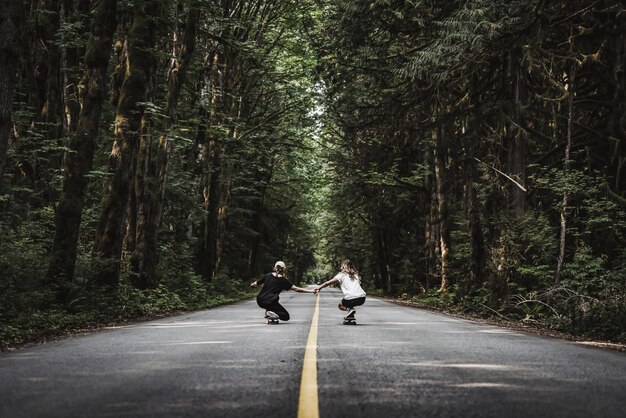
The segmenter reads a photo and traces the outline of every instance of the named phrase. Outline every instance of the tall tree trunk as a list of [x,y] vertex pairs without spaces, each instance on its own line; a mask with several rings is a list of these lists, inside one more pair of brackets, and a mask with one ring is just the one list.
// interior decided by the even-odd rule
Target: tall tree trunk
[[61,21],[61,0],[47,0],[45,6],[44,29],[46,33],[47,67],[46,100],[43,107],[41,118],[45,125],[46,138],[50,140],[62,138],[63,130],[63,94],[61,84],[61,47],[57,39],[57,33],[60,27]]
[[379,224],[376,228],[377,253],[378,269],[381,279],[381,288],[385,294],[390,294],[393,288],[392,269],[389,258],[388,244],[386,240],[384,228]]
[[226,228],[232,197],[233,175],[233,171],[231,163],[226,163],[222,170],[222,181],[219,182],[219,198],[217,212],[217,227],[215,237],[215,273],[219,272],[226,241]]
[[469,267],[470,275],[470,292],[479,289],[482,284],[482,270],[484,255],[484,243],[480,215],[476,193],[474,189],[475,165],[471,163],[466,187],[467,199],[467,209],[470,234],[470,263]]
[[450,240],[447,197],[446,196],[446,185],[447,181],[445,165],[445,148],[443,144],[446,132],[443,127],[433,129],[434,151],[434,161],[436,188],[437,208],[438,222],[440,234],[441,264],[441,286],[438,292],[444,292],[448,291],[450,284],[449,270]]
[[207,146],[206,165],[206,175],[204,195],[204,204],[206,213],[204,222],[203,241],[203,250],[200,258],[201,262],[200,272],[205,281],[211,281],[216,271],[217,255],[217,241],[216,237],[218,226],[217,221],[218,217],[219,197],[219,183],[222,181],[221,176],[221,145],[215,137],[211,137]]
[[[508,97],[509,103],[506,108],[507,116],[504,147],[506,150],[507,172],[521,184],[526,183],[527,147],[526,134],[523,130],[523,122],[522,109],[527,101],[527,87],[521,66],[522,56],[522,51],[520,47],[515,47],[508,53],[505,80],[508,91]],[[510,209],[515,213],[521,213],[525,210],[526,192],[510,182],[509,186],[510,196]]]
[[622,16],[619,20],[615,33],[609,40],[611,55],[611,73],[610,86],[613,91],[611,110],[608,120],[608,127],[609,133],[615,140],[608,169],[608,183],[610,190],[618,195],[618,197],[626,197],[626,81],[626,77],[624,77],[624,71],[626,67],[626,19]]
[[23,66],[23,73],[22,77],[26,83],[25,92],[31,119],[29,123],[22,132],[23,136],[29,137],[36,133],[49,138],[46,125],[44,131],[40,133],[42,118],[44,122],[47,115],[48,75],[49,56],[48,48],[59,28],[57,24],[52,23],[51,17],[55,14],[49,10],[55,0],[39,0],[30,2],[30,10],[25,11],[30,19],[26,20],[28,29],[21,43]]
[[432,280],[437,274],[437,250],[439,246],[437,219],[437,203],[435,182],[433,181],[434,173],[434,164],[433,160],[434,152],[434,148],[427,144],[424,153],[424,164],[428,167],[424,182],[425,189],[429,192],[428,199],[428,210],[424,227],[425,240],[424,243],[425,265],[425,280],[424,287],[426,291],[430,290],[432,284]]
[[2,12],[0,15],[0,193],[2,190],[6,153],[7,153],[12,123],[12,107],[16,81],[17,68],[19,60],[19,42],[21,30],[23,23],[23,9],[22,1],[12,0],[0,0],[0,5]]
[[269,164],[268,162],[269,168],[267,174],[264,176],[259,176],[257,183],[261,185],[260,194],[260,200],[252,220],[251,228],[253,229],[258,228],[257,235],[253,237],[249,248],[248,263],[246,271],[246,277],[256,277],[258,270],[258,257],[261,243],[264,232],[264,224],[262,221],[265,208],[265,202],[266,192],[272,180],[274,167],[274,160],[273,158]]
[[[564,166],[563,173],[565,178],[567,179],[569,172],[573,130],[573,112],[574,104],[573,104],[575,88],[575,74],[576,70],[575,63],[570,64],[567,87],[568,93],[568,114],[567,121],[566,144],[564,158]],[[569,195],[566,190],[563,194],[560,212],[560,226],[559,249],[559,254],[557,258],[557,263],[555,275],[555,284],[558,286],[561,280],[562,272],[565,256],[567,225],[567,209],[569,201]]]
[[224,166],[222,153],[224,145],[220,133],[216,131],[222,125],[226,106],[225,105],[226,64],[224,54],[219,51],[213,51],[211,55],[211,106],[209,116],[209,125],[213,132],[209,134],[205,159],[205,175],[204,204],[206,213],[204,222],[203,241],[203,249],[200,259],[201,273],[205,281],[212,281],[217,271],[219,252],[218,246],[219,226],[219,210],[222,197],[224,178],[223,170]]
[[[195,47],[197,28],[199,17],[199,10],[194,7],[189,12],[185,28],[185,34],[180,53],[180,58],[172,60],[168,76],[168,88],[165,109],[166,118],[161,128],[161,134],[158,144],[150,143],[142,144],[141,149],[152,149],[137,170],[146,170],[138,179],[137,183],[138,189],[137,200],[138,220],[136,232],[136,247],[132,257],[133,270],[136,275],[136,286],[140,288],[146,288],[155,286],[157,282],[157,273],[158,253],[157,249],[158,231],[161,221],[164,202],[164,191],[167,174],[168,161],[171,150],[171,131],[177,121],[177,107],[179,97],[185,82]],[[152,137],[142,137],[148,139]]]
[[128,38],[127,60],[124,81],[120,90],[120,96],[116,114],[115,129],[116,139],[109,159],[109,170],[112,176],[105,188],[100,219],[97,230],[94,253],[104,261],[100,277],[102,284],[115,285],[119,282],[120,266],[123,240],[124,218],[127,212],[129,198],[133,184],[134,174],[140,137],[144,132],[146,122],[143,104],[147,99],[147,93],[156,64],[154,48],[156,39],[157,20],[160,14],[159,4],[146,0],[136,0],[135,5],[135,15]]
[[[62,56],[62,77],[64,89],[63,94],[64,99],[65,117],[63,118],[64,130],[64,136],[70,137],[77,130],[81,108],[79,87],[83,75],[80,71],[81,57],[85,56],[85,51],[83,47],[74,45],[64,49]],[[80,24],[89,27],[91,22],[90,15],[90,6],[87,0],[82,0],[77,3],[72,0],[63,0],[63,9],[64,13],[62,18],[66,20],[71,24]],[[69,41],[64,38],[64,42]]]
[[60,297],[64,300],[69,284],[73,278],[77,252],[77,245],[86,189],[88,182],[87,174],[91,171],[95,152],[103,104],[106,99],[108,75],[107,70],[112,48],[112,38],[116,25],[116,0],[99,0],[95,6],[91,31],[85,55],[86,73],[80,85],[81,110],[77,130],[70,138],[69,150],[65,157],[63,187],[62,195],[55,213],[55,234],[47,276],[49,280],[60,287]]
[[229,126],[227,135],[217,132],[210,135],[208,148],[209,152],[207,161],[208,165],[206,169],[207,177],[205,196],[206,217],[204,235],[204,260],[203,277],[207,280],[212,280],[219,271],[226,234],[226,221],[228,217],[232,190],[233,164],[224,155],[229,149],[227,139],[232,141],[236,134],[233,121],[237,121],[239,117],[238,101],[232,99],[237,89],[237,74],[233,70],[236,60],[236,55],[215,52],[212,70],[212,94],[210,124],[214,129],[221,126],[224,131]]
[[[230,151],[235,140],[237,135],[237,122],[242,119],[242,103],[240,99],[242,91],[241,80],[242,75],[241,68],[241,62],[237,64],[237,57],[232,52],[225,57],[225,66],[223,100],[223,108],[226,112],[227,120],[229,124],[228,135],[228,142],[224,143],[223,148],[226,151]],[[221,158],[221,176],[222,180],[218,184],[218,191],[219,197],[217,211],[217,218],[215,236],[216,241],[215,248],[215,273],[219,272],[226,243],[226,235],[227,221],[230,214],[230,207],[232,198],[233,182],[236,171],[235,164],[231,158]],[[239,99],[234,98],[236,93],[239,93]],[[231,151],[228,155],[232,155]]]

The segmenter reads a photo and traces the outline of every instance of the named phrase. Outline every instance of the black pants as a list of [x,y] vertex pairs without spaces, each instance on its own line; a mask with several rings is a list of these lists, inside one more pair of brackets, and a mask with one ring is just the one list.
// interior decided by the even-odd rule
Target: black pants
[[365,297],[359,297],[361,298],[352,299],[348,300],[344,299],[341,300],[341,304],[346,307],[348,308],[352,308],[358,306],[363,305],[366,299]]
[[257,300],[257,304],[262,308],[269,311],[275,312],[279,317],[283,321],[287,321],[290,319],[290,315],[285,308],[276,301],[271,303],[268,303]]

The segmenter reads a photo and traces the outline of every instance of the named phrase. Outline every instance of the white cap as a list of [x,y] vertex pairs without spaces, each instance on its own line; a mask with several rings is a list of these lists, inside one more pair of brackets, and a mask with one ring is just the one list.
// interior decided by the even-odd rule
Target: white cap
[[277,267],[282,267],[280,268],[286,269],[285,263],[281,261],[278,261],[276,262],[274,267],[276,268]]

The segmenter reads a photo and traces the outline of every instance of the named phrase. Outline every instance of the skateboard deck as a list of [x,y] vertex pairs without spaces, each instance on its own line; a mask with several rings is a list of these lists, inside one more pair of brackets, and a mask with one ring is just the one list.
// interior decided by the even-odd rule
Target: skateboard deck
[[356,325],[356,319],[344,319],[343,324],[346,325]]
[[267,319],[267,324],[274,325],[275,325],[279,324],[279,320],[277,319]]

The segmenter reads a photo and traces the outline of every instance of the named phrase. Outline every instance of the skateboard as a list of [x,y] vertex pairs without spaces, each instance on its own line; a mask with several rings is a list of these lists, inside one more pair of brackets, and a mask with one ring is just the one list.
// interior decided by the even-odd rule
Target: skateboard
[[356,322],[355,314],[354,316],[355,311],[353,309],[351,316],[350,314],[345,317],[344,318],[343,324],[346,325],[354,325],[358,324]]
[[268,311],[266,311],[265,319],[267,320],[267,324],[271,325],[275,325],[279,323],[279,317],[276,313]]

